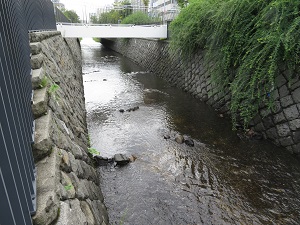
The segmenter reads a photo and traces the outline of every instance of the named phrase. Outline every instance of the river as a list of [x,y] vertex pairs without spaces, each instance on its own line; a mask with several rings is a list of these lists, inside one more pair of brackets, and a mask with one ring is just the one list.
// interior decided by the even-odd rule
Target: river
[[[123,167],[100,167],[101,185],[111,224],[142,225],[154,224],[158,225],[235,224],[300,224],[300,160],[291,155],[283,149],[275,146],[267,141],[241,141],[231,128],[230,119],[220,117],[212,108],[166,82],[118,54],[89,39],[83,39],[81,43],[83,59],[83,74],[88,126],[92,146],[98,150],[102,156],[110,157],[118,153],[137,156],[135,161]],[[179,144],[172,139],[175,134],[181,134],[194,140],[195,146],[191,147],[184,144]],[[135,111],[120,113],[120,109],[128,109],[139,106]],[[171,139],[164,139],[164,134],[170,134]]]

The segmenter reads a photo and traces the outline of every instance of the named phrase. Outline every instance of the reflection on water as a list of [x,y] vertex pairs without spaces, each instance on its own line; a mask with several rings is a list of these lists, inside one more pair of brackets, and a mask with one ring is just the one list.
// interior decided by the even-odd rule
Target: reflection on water
[[[119,168],[101,167],[102,186],[111,224],[141,225],[146,224],[254,224],[299,224],[300,218],[300,162],[281,149],[265,141],[251,142],[241,141],[231,129],[230,120],[217,117],[213,109],[181,91],[171,86],[153,74],[149,73],[126,59],[90,40],[83,40],[82,44],[84,81],[89,130],[93,146],[100,151],[102,156],[110,157],[117,153],[137,156],[137,160],[127,166]],[[172,138],[177,133],[190,137],[195,141],[195,147],[177,144],[174,140],[165,140],[162,135],[169,134]],[[139,110],[121,113],[119,109],[128,109],[139,105]]]

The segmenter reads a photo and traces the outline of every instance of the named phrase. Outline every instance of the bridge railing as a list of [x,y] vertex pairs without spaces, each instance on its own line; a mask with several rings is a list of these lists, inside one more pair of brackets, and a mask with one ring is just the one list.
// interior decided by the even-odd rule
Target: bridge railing
[[34,123],[31,109],[32,95],[30,53],[29,38],[28,31],[45,30],[51,30],[56,28],[53,10],[53,6],[50,0],[0,0],[0,225],[32,224],[31,215],[35,213],[36,207],[36,172],[32,153],[33,133]]
[[101,38],[150,38],[154,39],[161,38],[168,38],[167,25],[145,25],[123,24],[82,24],[62,23],[58,23],[57,26],[58,31],[60,31],[63,37],[76,38],[96,37]]

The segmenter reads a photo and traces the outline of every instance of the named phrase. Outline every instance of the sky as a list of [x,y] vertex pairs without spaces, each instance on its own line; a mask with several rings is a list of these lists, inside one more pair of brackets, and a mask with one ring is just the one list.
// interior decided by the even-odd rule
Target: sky
[[81,19],[84,17],[85,17],[85,11],[88,16],[90,14],[88,13],[92,13],[96,12],[96,9],[105,7],[107,5],[112,5],[114,1],[115,0],[60,0],[60,2],[64,4],[66,9],[69,10],[74,10],[79,15]]

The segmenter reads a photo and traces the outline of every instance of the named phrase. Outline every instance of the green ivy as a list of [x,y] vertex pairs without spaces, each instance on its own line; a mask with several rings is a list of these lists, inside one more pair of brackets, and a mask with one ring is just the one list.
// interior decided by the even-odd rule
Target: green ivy
[[171,48],[176,51],[181,51],[183,56],[188,57],[200,49],[205,49],[205,55],[206,65],[215,65],[210,70],[213,82],[219,90],[229,89],[231,93],[231,109],[234,124],[238,117],[241,117],[245,127],[258,111],[260,105],[266,105],[272,109],[274,102],[272,96],[275,85],[275,78],[281,71],[285,71],[291,79],[295,70],[299,65],[300,41],[300,1],[286,0],[192,0],[187,7],[183,8],[178,16],[171,24],[171,31],[172,35]]

